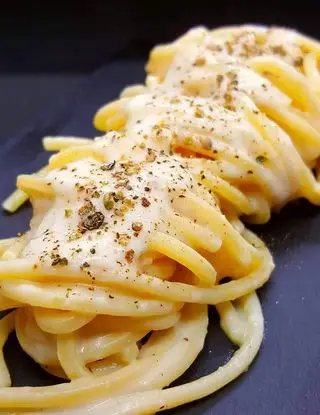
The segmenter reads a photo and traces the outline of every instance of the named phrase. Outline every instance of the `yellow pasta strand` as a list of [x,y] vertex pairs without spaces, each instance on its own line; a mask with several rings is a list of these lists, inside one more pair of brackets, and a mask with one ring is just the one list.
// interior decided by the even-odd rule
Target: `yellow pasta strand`
[[[283,128],[292,138],[304,160],[309,163],[320,154],[314,154],[314,149],[319,149],[320,137],[318,132],[304,119],[288,109],[277,106],[277,104],[270,102],[266,102],[259,98],[256,102],[259,108],[263,111],[270,117],[279,123]],[[308,151],[312,146],[313,148],[311,153]]]
[[220,317],[220,323],[221,327],[227,335],[230,340],[234,343],[240,346],[245,342],[245,338],[248,332],[247,323],[242,320],[237,311],[231,302],[225,302],[216,305],[216,308],[219,313]]
[[195,251],[187,245],[170,236],[163,233],[157,232],[151,239],[149,246],[150,249],[160,252],[175,260],[190,269],[199,279],[204,284],[214,285],[216,278],[216,273],[212,265]]
[[120,98],[128,98],[136,96],[144,93],[147,92],[147,88],[143,85],[142,85],[136,84],[138,85],[131,85],[123,89],[120,95]]
[[0,407],[3,408],[50,408],[62,405],[69,405],[76,401],[78,404],[103,395],[115,393],[121,388],[125,386],[127,382],[130,382],[137,378],[138,375],[149,367],[152,359],[143,361],[139,361],[123,368],[114,373],[92,378],[88,377],[77,379],[70,383],[56,385],[48,387],[24,387],[0,388]]
[[66,334],[59,334],[57,337],[57,348],[58,358],[61,365],[64,371],[67,375],[70,380],[75,379],[87,376],[91,376],[91,372],[87,369],[82,360],[77,346],[77,338],[75,333],[70,333]]
[[90,313],[97,314],[108,314],[118,316],[156,316],[168,314],[175,311],[181,307],[181,303],[173,303],[170,301],[151,299],[144,299],[140,297],[125,295],[112,289],[97,287],[93,290],[88,286],[79,284],[72,286],[68,284],[45,284],[33,283],[26,281],[13,282],[2,280],[1,285],[3,292],[8,298],[38,307],[53,308],[78,312],[85,310]]
[[60,168],[64,166],[69,163],[85,158],[92,158],[103,163],[104,159],[104,155],[99,151],[94,149],[90,146],[80,146],[76,147],[67,148],[63,150],[57,154],[52,156],[49,161],[48,170],[52,170]]
[[72,147],[76,147],[86,145],[90,145],[92,142],[92,140],[86,138],[80,137],[59,136],[55,137],[49,136],[47,136],[42,139],[44,149],[47,151],[59,151],[68,148]]
[[[214,305],[221,302],[233,300],[240,296],[247,294],[261,287],[269,278],[274,266],[272,258],[268,251],[263,247],[263,255],[259,267],[238,280],[210,288],[197,287],[182,283],[166,281],[142,274],[137,277],[105,274],[100,273],[96,278],[96,284],[101,283],[108,286],[116,286],[151,295],[170,301],[178,301],[176,305],[157,300],[142,300],[135,297],[126,297],[113,290],[98,287],[91,293],[86,286],[78,284],[71,289],[67,284],[50,284],[45,285],[23,281],[12,281],[3,279],[10,277],[10,268],[13,278],[25,278],[26,274],[19,274],[13,270],[19,268],[19,260],[10,267],[3,267],[0,262],[0,276],[3,293],[10,298],[18,301],[27,302],[32,305],[50,308],[71,309],[79,311],[85,307],[86,311],[99,314],[124,315],[132,316],[169,314],[175,308],[180,306],[179,302],[191,302]],[[47,278],[55,274],[50,269],[39,272],[26,264],[27,276],[32,279],[32,271],[35,277]],[[125,300],[122,304],[118,301],[112,301],[108,299],[109,293],[116,298]],[[74,278],[79,274],[69,273],[69,277]],[[103,304],[97,302],[100,298],[104,300]],[[139,301],[138,309],[133,301]],[[86,274],[82,274],[82,278],[86,278]],[[67,292],[71,293],[66,297]]]
[[113,354],[122,352],[120,351],[125,348],[132,345],[143,338],[148,333],[145,331],[139,331],[135,333],[130,331],[126,332],[105,333],[105,334],[98,333],[86,334],[83,330],[80,332],[81,338],[79,345],[80,354],[79,355],[84,362],[91,362],[103,359]]
[[139,354],[139,349],[136,343],[133,343],[123,349],[117,354],[119,354],[119,358],[124,364],[128,364],[137,359],[137,358]]
[[31,175],[20,175],[17,179],[17,187],[23,191],[29,196],[38,197],[54,198],[55,194],[51,186],[51,183],[44,180],[38,177]]
[[304,71],[306,75],[310,82],[310,88],[311,88],[315,89],[317,93],[319,93],[320,83],[320,76],[318,68],[317,55],[314,53],[308,53],[304,58],[303,65]]
[[30,310],[26,308],[22,308],[17,311],[16,315],[15,324],[16,334],[20,344],[24,351],[31,356],[38,363],[44,365],[58,366],[59,364],[56,347],[56,337],[40,330],[35,321]]
[[127,102],[127,98],[123,98],[120,100],[118,100],[102,107],[97,111],[94,117],[93,123],[96,129],[103,131],[114,130],[118,130],[126,124],[127,118],[125,114],[122,110],[123,106]]
[[107,330],[112,332],[117,331],[129,331],[135,332],[140,330],[144,331],[159,330],[164,330],[173,326],[179,321],[180,317],[180,312],[176,312],[165,316],[155,317],[145,317],[139,318],[125,317],[103,316],[101,315],[96,317],[96,319],[91,323],[95,326],[100,327],[106,327]]
[[217,235],[205,228],[206,227],[201,226],[187,218],[179,215],[175,213],[170,219],[176,230],[181,236],[189,245],[195,249],[204,249],[210,252],[217,252],[221,248],[222,242],[221,238]]
[[54,310],[38,307],[33,307],[33,313],[36,321],[38,325],[43,331],[54,334],[61,334],[70,333],[79,329],[90,322],[95,318],[95,314],[89,315],[59,310]]
[[19,189],[17,189],[3,201],[2,206],[2,208],[8,212],[13,213],[16,211],[29,199],[29,195],[23,191]]
[[[2,204],[3,209],[11,213],[15,212],[29,199],[29,195],[21,189],[16,189],[12,194],[8,196]],[[47,167],[45,167],[41,169],[34,175],[43,176],[47,171]]]
[[319,106],[316,98],[312,96],[312,92],[310,91],[303,75],[302,75],[288,64],[272,57],[258,57],[249,60],[249,65],[254,69],[270,78],[275,85],[285,93],[292,98],[294,102],[298,103],[302,106],[304,110],[312,114],[317,114],[319,111]]
[[[150,413],[169,409],[177,406],[206,396],[221,388],[234,379],[246,371],[258,352],[262,341],[264,327],[262,314],[259,302],[255,294],[252,294],[244,299],[243,309],[247,316],[250,329],[250,334],[240,348],[226,364],[218,369],[214,372],[195,381],[179,386],[172,387],[164,390],[156,389],[151,391],[139,392],[134,393],[112,398],[108,398],[100,402],[98,406],[93,405],[87,408],[95,415],[102,415],[107,408],[110,414],[132,415],[136,415],[144,413]],[[67,415],[76,414],[78,408],[64,411]]]

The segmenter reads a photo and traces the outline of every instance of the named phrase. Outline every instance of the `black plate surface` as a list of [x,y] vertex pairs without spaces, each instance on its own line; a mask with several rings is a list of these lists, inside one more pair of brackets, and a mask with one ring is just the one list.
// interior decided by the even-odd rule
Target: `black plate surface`
[[[214,395],[202,400],[167,412],[171,414],[206,415],[227,415],[320,414],[320,408],[320,275],[320,210],[303,202],[299,202],[283,210],[280,215],[274,215],[269,225],[254,229],[264,238],[275,257],[277,266],[271,280],[259,293],[264,312],[266,325],[264,344],[256,360],[249,370],[237,380]],[[143,66],[139,61],[119,61],[102,68],[93,75],[71,96],[61,96],[61,103],[33,125],[27,127],[19,134],[0,144],[0,200],[13,190],[16,174],[34,172],[46,162],[48,155],[41,150],[41,139],[44,135],[67,134],[86,136],[98,135],[92,126],[92,115],[100,105],[116,97],[122,88],[127,84],[142,81],[144,77]],[[210,325],[205,347],[194,364],[176,383],[186,382],[208,374],[228,359],[234,349],[220,330],[216,314],[213,308],[210,312]],[[5,348],[5,355],[10,368],[14,385],[49,385],[57,380],[46,374],[22,352],[12,334]],[[7,215],[2,212],[0,216],[0,238],[8,237],[26,229],[31,212],[28,206],[13,215]]]

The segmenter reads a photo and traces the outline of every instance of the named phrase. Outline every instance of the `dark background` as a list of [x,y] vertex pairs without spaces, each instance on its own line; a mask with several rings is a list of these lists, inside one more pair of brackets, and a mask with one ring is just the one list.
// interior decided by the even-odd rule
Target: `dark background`
[[285,1],[212,0],[208,1],[195,0],[191,1],[162,0],[138,1],[121,0],[113,1],[93,1],[36,2],[6,3],[1,6],[1,72],[27,72],[31,73],[44,72],[83,72],[90,71],[116,57],[138,57],[145,58],[149,50],[155,43],[171,40],[193,25],[203,24],[213,27],[221,25],[253,22],[291,26],[315,36],[319,36],[319,1],[305,1],[301,2]]
[[102,65],[115,60],[125,58],[146,60],[149,50],[154,44],[172,40],[192,26],[202,24],[212,27],[228,24],[236,24],[250,22],[291,26],[316,37],[320,37],[319,14],[319,1],[305,1],[297,3],[282,1],[229,1],[225,0],[197,1],[132,1],[126,0],[108,1],[93,1],[33,2],[1,1],[0,20],[0,140],[4,140],[41,115],[47,109],[70,93],[86,75]]

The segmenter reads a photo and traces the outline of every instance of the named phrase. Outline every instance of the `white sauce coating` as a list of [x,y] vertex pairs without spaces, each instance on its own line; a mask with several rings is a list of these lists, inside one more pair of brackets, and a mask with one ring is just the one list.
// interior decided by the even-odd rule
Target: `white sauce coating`
[[261,57],[269,57],[286,63],[301,72],[304,55],[308,52],[300,36],[294,31],[281,28],[268,28],[250,25],[252,26],[228,27],[211,31],[202,27],[194,28],[171,44],[156,46],[152,52],[147,67],[150,75],[146,78],[149,89],[156,89],[161,88],[189,95],[199,95],[203,97],[209,97],[227,108],[239,108],[241,104],[241,95],[244,93],[254,99],[258,98],[275,102],[282,106],[289,106],[292,100],[277,88],[268,78],[268,71],[260,75],[249,67],[253,59]]
[[[252,59],[262,57],[274,58],[289,64],[300,72],[305,52],[300,39],[296,32],[280,28],[265,28],[261,26],[241,26],[210,31],[202,27],[194,28],[171,44],[156,47],[152,53],[147,67],[150,74],[147,79],[147,84],[151,92],[149,96],[145,94],[132,100],[126,107],[129,116],[128,129],[135,129],[134,123],[139,116],[143,121],[143,134],[147,134],[163,146],[165,140],[183,147],[183,140],[190,140],[189,149],[193,147],[198,152],[197,148],[203,140],[210,144],[218,154],[214,157],[221,166],[219,175],[232,183],[240,180],[254,185],[255,177],[248,175],[252,169],[243,170],[240,163],[234,160],[237,170],[231,164],[230,158],[225,159],[222,154],[225,147],[236,155],[241,152],[253,162],[258,164],[257,169],[261,171],[272,193],[271,204],[280,206],[296,195],[300,185],[300,164],[283,162],[283,155],[277,156],[252,124],[245,118],[243,109],[248,107],[259,114],[255,104],[262,99],[285,108],[291,106],[291,99],[269,80],[267,72],[260,75],[249,66]],[[295,152],[291,140],[271,121],[271,125],[276,139],[285,148],[289,147]],[[155,128],[156,123],[161,128]]]
[[28,237],[28,242],[21,256],[31,256],[34,261],[45,266],[61,267],[68,266],[77,269],[81,268],[90,271],[90,264],[101,263],[105,270],[116,275],[120,273],[137,273],[138,269],[138,258],[146,250],[149,238],[157,228],[163,231],[167,229],[168,218],[173,211],[172,206],[174,199],[184,194],[187,189],[191,190],[194,185],[191,175],[187,172],[179,159],[145,148],[135,147],[127,158],[123,151],[110,159],[110,140],[121,146],[122,138],[113,132],[98,140],[93,146],[105,152],[107,163],[101,163],[91,158],[87,158],[67,164],[64,168],[50,172],[45,179],[51,185],[57,197],[51,202],[38,199],[33,201],[34,215]]
[[[220,159],[225,159],[228,151],[227,159],[230,162],[218,170],[219,175],[234,183],[240,183],[256,184],[257,178],[246,163],[239,162],[239,156],[250,161],[262,174],[272,193],[272,203],[280,205],[298,190],[299,182],[294,177],[296,172],[291,166],[287,173],[279,165],[273,150],[250,122],[246,119],[241,111],[231,111],[210,98],[202,97],[194,97],[178,94],[171,90],[160,88],[151,93],[139,95],[129,101],[125,108],[128,116],[126,131],[132,142],[142,142],[151,147],[162,149],[167,153],[178,148],[187,149],[203,154],[201,151],[212,150],[215,160],[211,162],[222,165]],[[192,162],[187,165],[192,170]],[[213,169],[217,174],[217,169]]]
[[194,43],[179,51],[171,64],[163,82],[164,87],[179,90],[190,95],[199,95],[209,97],[223,104],[228,104],[229,96],[234,100],[233,105],[237,105],[237,99],[239,92],[243,92],[249,95],[261,97],[274,100],[279,103],[286,106],[290,104],[290,99],[278,89],[267,79],[254,72],[251,68],[238,59],[226,53],[217,53],[204,44]]

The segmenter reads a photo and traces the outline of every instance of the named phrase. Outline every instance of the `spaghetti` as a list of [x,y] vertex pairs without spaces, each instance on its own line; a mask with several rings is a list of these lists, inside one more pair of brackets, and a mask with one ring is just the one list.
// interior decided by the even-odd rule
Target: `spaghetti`
[[[195,169],[198,174],[204,171],[208,176],[213,171],[215,178],[207,178],[237,214],[249,216],[248,221],[262,223],[268,221],[271,209],[278,209],[290,200],[301,197],[309,199],[312,203],[319,204],[319,189],[317,181],[312,172],[319,156],[320,138],[318,129],[319,107],[319,96],[315,80],[318,74],[317,63],[320,48],[316,42],[295,32],[278,28],[268,29],[256,26],[245,26],[209,31],[203,28],[195,28],[170,45],[157,46],[151,53],[147,68],[148,73],[145,89],[126,89],[121,99],[100,109],[95,116],[95,126],[104,131],[110,128],[123,128],[127,124],[129,129],[140,118],[144,119],[145,132],[150,136],[148,129],[153,130],[153,136],[167,140],[167,148],[187,156],[205,157],[206,161],[191,160],[189,169]],[[134,91],[137,95],[131,98]]]
[[[16,413],[87,414],[131,414],[154,413],[207,396],[227,384],[246,370],[258,352],[263,337],[264,325],[260,304],[255,291],[267,281],[273,269],[272,257],[262,241],[245,227],[240,218],[257,223],[267,222],[272,211],[300,196],[319,204],[318,180],[314,175],[320,150],[317,123],[320,89],[317,58],[320,49],[316,42],[288,30],[248,26],[210,31],[202,28],[194,29],[173,43],[155,48],[148,63],[146,84],[126,88],[118,100],[101,108],[94,117],[95,126],[107,134],[94,140],[78,137],[44,137],[44,148],[58,152],[38,174],[18,176],[18,190],[4,202],[4,208],[12,212],[30,196],[34,214],[27,234],[0,242],[0,309],[16,308],[0,323],[1,347],[14,329],[22,348],[47,371],[71,382],[47,387],[10,388],[10,377],[1,353],[0,360],[0,408]],[[184,385],[165,389],[193,363],[204,344],[208,321],[207,305],[216,306],[224,332],[239,348],[228,362],[213,373]]]

